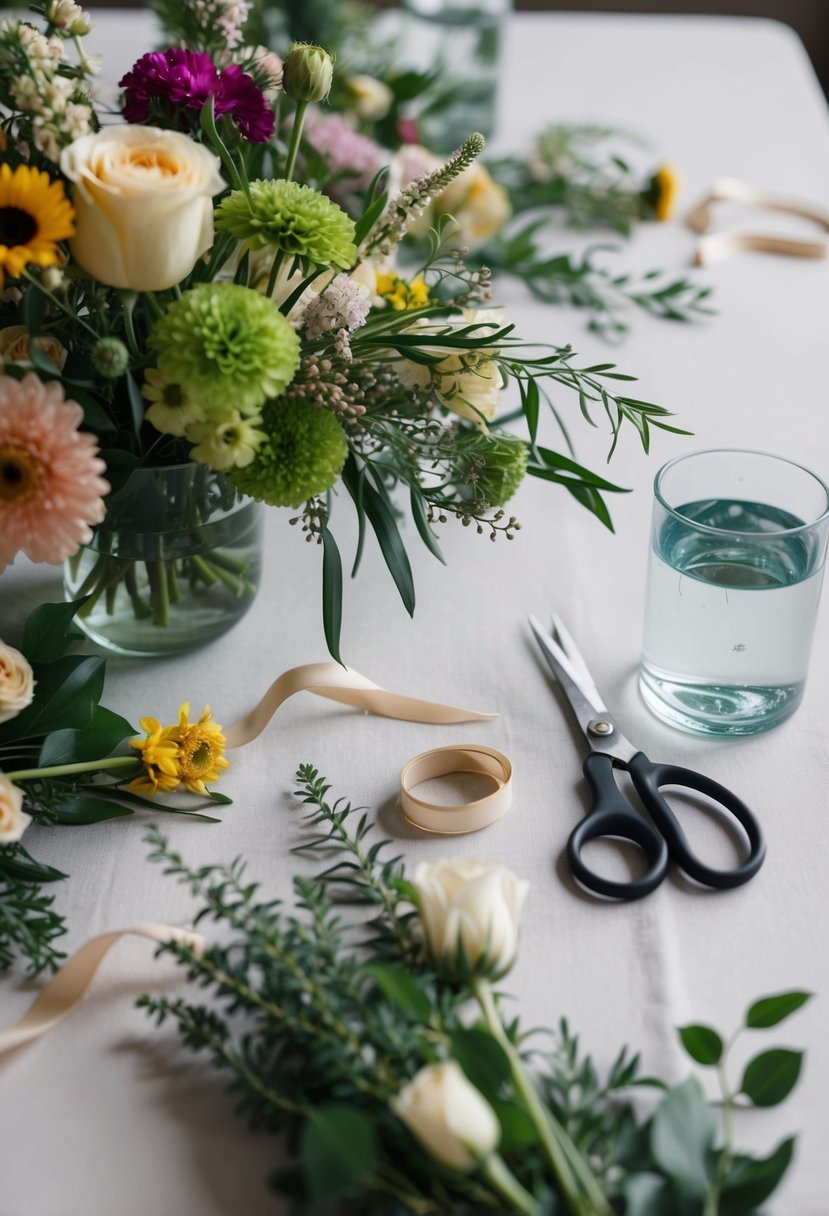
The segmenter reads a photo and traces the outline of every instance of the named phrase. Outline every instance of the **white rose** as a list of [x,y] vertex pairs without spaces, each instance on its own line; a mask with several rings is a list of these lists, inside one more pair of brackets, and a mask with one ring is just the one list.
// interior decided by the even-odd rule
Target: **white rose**
[[60,169],[75,184],[76,234],[69,243],[73,256],[84,270],[105,285],[137,291],[157,291],[173,287],[185,277],[213,242],[213,196],[225,188],[216,156],[185,134],[139,125],[126,125],[105,129],[72,142],[61,154]]
[[470,1082],[454,1060],[423,1067],[392,1101],[392,1109],[397,1116],[434,1157],[448,1167],[464,1171],[471,1169],[478,1159],[488,1157],[498,1145],[500,1132],[498,1120],[490,1105]]
[[0,843],[5,844],[16,842],[20,839],[31,821],[31,816],[22,810],[23,795],[21,790],[5,777],[0,776]]
[[359,118],[370,121],[379,120],[387,114],[393,101],[393,93],[387,84],[367,74],[356,74],[349,77],[347,85],[352,107]]
[[0,724],[13,718],[31,703],[34,693],[34,679],[32,669],[25,657],[17,650],[0,642]]
[[500,863],[486,860],[443,860],[420,863],[415,873],[414,885],[418,893],[419,914],[423,924],[428,950],[435,963],[456,963],[461,945],[467,962],[472,968],[485,956],[487,969],[502,975],[511,966],[517,950],[519,918],[529,886]]

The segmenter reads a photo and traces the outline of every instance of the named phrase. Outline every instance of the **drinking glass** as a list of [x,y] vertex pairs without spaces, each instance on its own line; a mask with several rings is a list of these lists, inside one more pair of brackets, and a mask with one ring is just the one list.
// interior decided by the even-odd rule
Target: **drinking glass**
[[772,728],[794,712],[802,699],[822,582],[829,531],[829,488],[816,474],[794,462],[763,452],[721,449],[692,453],[669,462],[656,474],[640,691],[650,711],[667,723],[693,733],[720,736],[749,735]]

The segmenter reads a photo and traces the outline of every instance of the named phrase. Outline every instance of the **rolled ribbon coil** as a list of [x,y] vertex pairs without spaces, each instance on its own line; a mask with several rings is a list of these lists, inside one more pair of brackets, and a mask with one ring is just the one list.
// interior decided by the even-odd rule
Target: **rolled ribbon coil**
[[[464,834],[480,830],[502,817],[510,806],[512,793],[512,764],[500,751],[481,745],[447,745],[421,753],[406,764],[401,772],[401,808],[406,819],[420,829],[439,834]],[[490,776],[498,787],[488,796],[460,805],[446,805],[433,803],[417,796],[412,790],[424,781],[459,772],[475,773]]]

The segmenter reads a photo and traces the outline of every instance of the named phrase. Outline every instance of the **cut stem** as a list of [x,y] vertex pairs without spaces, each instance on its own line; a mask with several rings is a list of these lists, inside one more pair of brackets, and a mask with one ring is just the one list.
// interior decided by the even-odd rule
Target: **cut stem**
[[528,1190],[522,1186],[505,1164],[502,1158],[496,1154],[491,1154],[483,1164],[483,1173],[494,1188],[507,1202],[512,1210],[523,1213],[527,1216],[539,1216],[541,1209],[539,1203]]
[[285,179],[291,180],[294,170],[307,108],[308,102],[301,100],[297,102],[284,173]]
[[9,781],[16,782],[41,778],[55,777],[99,770],[111,770],[136,766],[141,763],[136,756],[122,756],[105,759],[29,769],[3,774]]

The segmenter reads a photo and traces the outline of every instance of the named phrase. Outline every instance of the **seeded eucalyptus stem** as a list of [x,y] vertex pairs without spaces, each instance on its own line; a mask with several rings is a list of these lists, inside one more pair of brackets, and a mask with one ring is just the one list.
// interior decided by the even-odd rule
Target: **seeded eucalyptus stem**
[[472,988],[488,1028],[507,1056],[510,1064],[513,1082],[538,1133],[539,1138],[565,1202],[568,1211],[574,1216],[611,1216],[611,1209],[595,1178],[567,1133],[544,1106],[518,1052],[504,1029],[490,985],[485,979],[477,978],[472,981]]

